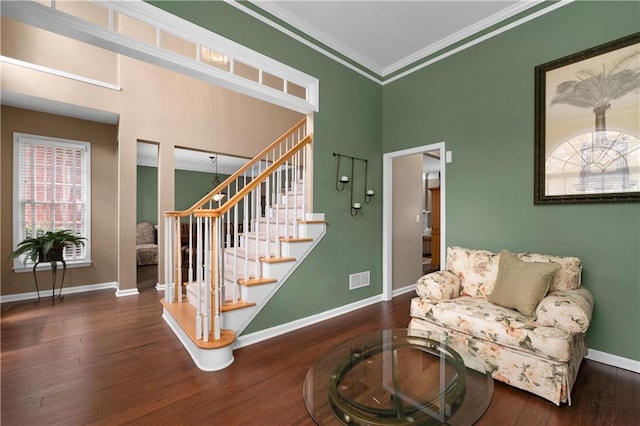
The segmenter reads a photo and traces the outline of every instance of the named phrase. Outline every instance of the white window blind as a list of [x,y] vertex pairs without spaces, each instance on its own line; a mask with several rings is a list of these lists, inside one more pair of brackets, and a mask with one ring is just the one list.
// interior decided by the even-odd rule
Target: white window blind
[[[14,141],[14,247],[25,238],[41,235],[48,231],[54,231],[68,229],[73,231],[76,235],[86,237],[85,246],[67,248],[64,253],[65,261],[72,263],[90,262],[90,143],[15,133]],[[25,259],[16,259],[15,267],[24,266]]]

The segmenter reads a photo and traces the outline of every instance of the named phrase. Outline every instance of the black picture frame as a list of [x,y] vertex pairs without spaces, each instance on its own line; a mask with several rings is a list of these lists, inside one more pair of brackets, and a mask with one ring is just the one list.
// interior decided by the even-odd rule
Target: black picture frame
[[[640,32],[627,36],[535,67],[534,204],[616,203],[640,201]],[[619,85],[618,91],[609,95],[602,91],[596,96],[593,87],[609,78],[608,86],[614,83]]]

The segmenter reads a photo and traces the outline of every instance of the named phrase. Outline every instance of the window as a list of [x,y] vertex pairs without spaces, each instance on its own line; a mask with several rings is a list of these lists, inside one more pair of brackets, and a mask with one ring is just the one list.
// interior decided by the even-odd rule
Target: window
[[578,135],[565,141],[553,150],[547,159],[545,167],[546,177],[546,195],[608,193],[637,191],[640,186],[640,142],[638,138],[624,132],[610,131],[590,132]]
[[[25,238],[35,236],[51,230],[69,229],[81,236],[86,237],[85,246],[66,248],[65,256],[68,266],[89,264],[90,260],[90,143],[25,134],[14,133],[14,169],[13,237],[14,247]],[[14,269],[21,269],[32,264],[30,260],[16,259],[14,263]]]

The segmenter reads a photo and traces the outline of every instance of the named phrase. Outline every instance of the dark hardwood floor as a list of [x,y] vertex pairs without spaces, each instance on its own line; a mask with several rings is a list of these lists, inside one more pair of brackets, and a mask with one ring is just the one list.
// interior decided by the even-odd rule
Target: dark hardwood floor
[[[318,356],[343,340],[370,330],[408,326],[410,294],[400,296],[389,302],[381,303],[235,351],[235,362],[227,369],[217,372],[203,372],[197,369],[187,353],[161,317],[160,293],[150,287],[137,296],[116,298],[111,290],[66,296],[64,301],[52,307],[46,297],[38,307],[30,301],[2,305],[1,322],[1,425],[82,425],[86,424],[193,425],[312,425],[302,402],[302,385],[307,370]],[[492,403],[479,425],[637,425],[640,418],[640,375],[591,361],[584,361],[572,395],[574,405],[558,407],[545,400],[496,381]]]

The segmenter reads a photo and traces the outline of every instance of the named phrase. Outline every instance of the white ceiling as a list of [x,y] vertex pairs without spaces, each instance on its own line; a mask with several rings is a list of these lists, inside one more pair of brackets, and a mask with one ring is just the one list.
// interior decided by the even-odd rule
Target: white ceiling
[[512,1],[500,0],[488,1],[484,0],[412,1],[388,0],[377,1],[353,0],[336,1],[298,0],[275,1],[271,0],[253,0],[254,4],[382,77],[500,22],[541,2],[540,0],[526,0]]
[[[220,154],[181,148],[175,148],[175,169],[195,171],[209,173],[219,173],[225,175],[230,175],[246,164],[249,160],[245,158],[221,155]],[[157,145],[152,143],[138,142],[137,147],[137,164],[145,166],[157,167],[158,163],[158,149]],[[216,161],[219,165],[216,171]],[[215,161],[211,157],[215,157]]]

